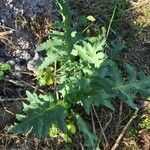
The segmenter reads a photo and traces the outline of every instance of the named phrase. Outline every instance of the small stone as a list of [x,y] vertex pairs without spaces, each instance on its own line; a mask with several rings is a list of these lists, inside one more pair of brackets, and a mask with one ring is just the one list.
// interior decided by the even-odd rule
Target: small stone
[[8,5],[9,4],[12,3],[13,0],[7,0]]
[[13,60],[9,60],[6,62],[12,66],[16,65],[15,64],[15,61]]
[[37,53],[35,53],[35,55],[33,59],[35,61],[36,65],[40,65],[43,60],[43,57],[41,56]]
[[31,59],[31,57],[29,53],[25,51],[23,51],[22,56],[23,59],[27,60]]
[[9,75],[5,75],[5,79],[10,79],[10,76]]
[[18,63],[20,63],[20,59],[19,58],[15,58],[15,62]]
[[22,77],[21,73],[20,72],[16,72],[12,74],[14,74],[14,75],[20,78]]
[[14,69],[17,71],[21,71],[25,69],[25,66],[21,66],[17,64],[15,64]]
[[9,7],[12,9],[13,7],[13,5],[11,3]]
[[27,65],[27,69],[35,73],[33,74],[36,74],[36,67],[37,69],[35,62],[35,60],[32,60],[28,62]]
[[34,60],[38,60],[39,59],[39,55],[36,51],[33,59]]

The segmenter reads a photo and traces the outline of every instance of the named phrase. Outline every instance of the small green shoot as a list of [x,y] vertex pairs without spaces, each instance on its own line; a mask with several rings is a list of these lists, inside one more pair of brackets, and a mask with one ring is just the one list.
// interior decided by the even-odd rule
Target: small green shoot
[[0,79],[1,81],[4,77],[5,72],[10,70],[11,68],[12,67],[8,64],[0,64]]

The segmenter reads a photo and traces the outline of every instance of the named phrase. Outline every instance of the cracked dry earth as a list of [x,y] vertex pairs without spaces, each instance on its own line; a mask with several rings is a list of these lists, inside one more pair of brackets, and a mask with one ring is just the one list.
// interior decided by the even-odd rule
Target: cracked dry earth
[[12,121],[14,117],[14,113],[17,113],[21,111],[21,102],[18,101],[18,98],[23,99],[25,91],[30,88],[33,89],[35,88],[34,75],[36,66],[41,63],[42,57],[34,51],[35,47],[45,39],[50,31],[50,27],[52,19],[57,20],[58,18],[54,1],[52,0],[0,0],[0,64],[4,63],[8,63],[12,66],[11,73],[5,76],[4,81],[1,81],[0,86],[0,128],[7,123]]

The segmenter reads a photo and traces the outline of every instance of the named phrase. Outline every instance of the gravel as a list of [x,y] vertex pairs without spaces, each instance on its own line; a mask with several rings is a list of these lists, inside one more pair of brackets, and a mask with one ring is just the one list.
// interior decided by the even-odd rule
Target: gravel
[[[8,28],[14,29],[14,31],[11,35],[13,46],[12,44],[7,42],[8,41],[4,42],[6,43],[0,42],[0,50],[1,48],[0,55],[0,60],[5,63],[7,62],[13,66],[15,70],[20,70],[18,71],[25,70],[29,70],[33,72],[35,72],[35,66],[41,62],[42,58],[42,57],[38,55],[34,52],[35,46],[36,48],[37,41],[35,37],[31,31],[25,27],[22,19],[22,23],[19,23],[20,19],[24,18],[21,18],[20,14],[24,14],[31,20],[35,18],[35,16],[39,16],[46,12],[46,11],[50,11],[52,20],[57,20],[58,18],[54,0],[1,0],[0,2],[0,31],[4,31],[2,27],[1,26],[10,27]],[[24,22],[26,24],[25,19]],[[9,30],[7,29],[5,28],[5,30]]]

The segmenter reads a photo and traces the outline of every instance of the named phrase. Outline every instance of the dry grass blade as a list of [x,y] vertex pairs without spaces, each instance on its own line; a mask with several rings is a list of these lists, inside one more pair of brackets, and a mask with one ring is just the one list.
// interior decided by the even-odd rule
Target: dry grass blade
[[10,31],[6,31],[0,32],[0,39],[7,39],[8,40],[6,36],[14,32],[12,31],[14,30],[8,30]]
[[13,33],[14,29],[11,29],[7,31],[0,31],[0,41],[5,44],[7,45],[11,45],[14,46],[14,43],[13,45],[12,40],[7,36]]

